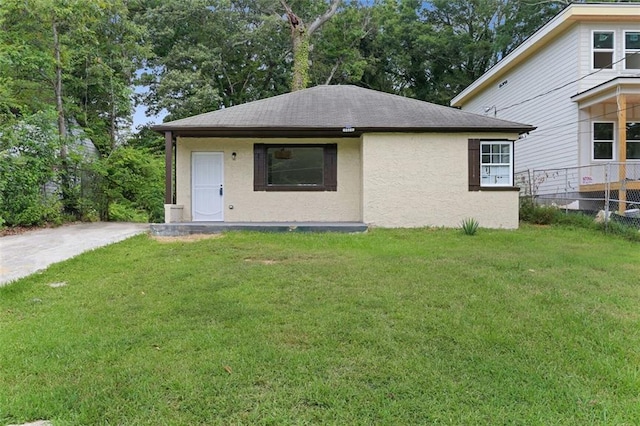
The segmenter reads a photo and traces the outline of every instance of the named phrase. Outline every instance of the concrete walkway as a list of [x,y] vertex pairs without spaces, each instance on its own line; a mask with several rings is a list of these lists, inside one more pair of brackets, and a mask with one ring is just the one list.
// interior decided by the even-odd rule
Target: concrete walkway
[[0,237],[0,286],[29,275],[50,265],[76,256],[84,252],[116,242],[147,231],[150,225],[146,224],[107,222],[100,222],[98,223],[84,223],[31,231],[18,235]]

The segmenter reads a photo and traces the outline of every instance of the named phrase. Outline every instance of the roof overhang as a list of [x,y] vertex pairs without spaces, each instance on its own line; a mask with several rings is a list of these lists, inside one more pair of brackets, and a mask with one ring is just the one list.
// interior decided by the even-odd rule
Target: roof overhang
[[472,98],[487,87],[500,81],[506,73],[522,63],[553,40],[559,35],[578,22],[600,22],[604,23],[611,22],[638,22],[640,18],[640,4],[613,3],[603,4],[591,4],[587,3],[579,4],[573,3],[568,6],[545,25],[454,98],[449,105],[456,107],[461,107]]
[[572,101],[577,103],[581,109],[590,107],[597,104],[615,102],[617,95],[624,94],[628,96],[632,102],[640,102],[640,77],[619,77],[612,79],[571,97]]
[[171,132],[173,137],[217,137],[240,138],[357,138],[366,133],[472,133],[476,134],[487,133],[512,133],[523,134],[536,129],[532,126],[502,128],[490,127],[492,128],[463,127],[397,128],[324,128],[320,129],[316,128],[228,128],[184,127],[166,126],[161,124],[150,127],[155,131],[161,133]]

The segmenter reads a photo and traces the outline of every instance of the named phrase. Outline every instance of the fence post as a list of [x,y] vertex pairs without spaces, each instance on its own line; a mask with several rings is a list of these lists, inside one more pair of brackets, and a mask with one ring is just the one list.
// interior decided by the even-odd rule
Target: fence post
[[605,167],[605,219],[604,217],[605,225],[605,230],[608,230],[609,217],[610,189],[611,163],[607,163]]
[[568,169],[565,168],[565,182],[564,186],[565,190],[565,197],[564,201],[565,205],[565,214],[568,214]]

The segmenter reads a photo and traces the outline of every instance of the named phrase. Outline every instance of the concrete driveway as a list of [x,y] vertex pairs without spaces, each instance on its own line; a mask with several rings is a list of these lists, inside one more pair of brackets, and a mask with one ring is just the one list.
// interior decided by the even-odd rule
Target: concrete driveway
[[31,231],[18,235],[0,237],[0,286],[29,275],[50,265],[73,257],[90,250],[123,240],[148,231],[149,224],[109,222],[100,222],[96,223],[84,223]]

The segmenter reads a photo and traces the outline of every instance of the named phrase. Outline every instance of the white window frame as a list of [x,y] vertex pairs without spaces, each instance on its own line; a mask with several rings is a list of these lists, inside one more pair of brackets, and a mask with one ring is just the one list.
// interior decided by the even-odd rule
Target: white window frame
[[[607,162],[614,161],[616,157],[616,123],[613,121],[593,121],[591,125],[591,158],[593,162]],[[601,159],[603,158],[595,159],[595,142],[606,143],[611,142],[612,150],[611,158]],[[613,129],[612,132],[612,139],[595,139],[595,124],[611,124]]]
[[[632,124],[633,123],[640,123],[640,120],[634,120],[632,121],[628,121],[627,124],[626,144],[628,148],[630,143],[633,144],[640,144],[640,139],[629,139],[628,129],[628,125]],[[640,158],[629,158],[627,157],[627,153],[625,151],[625,158],[627,161],[634,162],[640,161]]]
[[623,42],[624,46],[623,47],[625,61],[624,59],[624,68],[625,70],[629,69],[634,70],[640,70],[640,66],[639,68],[627,68],[627,63],[626,58],[628,54],[633,54],[640,55],[640,48],[638,49],[630,49],[626,47],[627,35],[629,33],[638,33],[640,37],[640,30],[625,30],[623,33]]
[[[512,187],[514,179],[513,173],[514,163],[514,141],[508,140],[480,140],[480,187]],[[501,153],[496,153],[492,152],[483,154],[483,146],[501,145],[502,146],[507,145],[509,148],[509,160],[507,164],[501,161],[497,162],[492,162],[493,158],[490,158],[489,162],[484,162],[484,156],[489,155],[504,155]],[[505,175],[501,174],[497,175],[492,173],[491,168],[502,168],[508,166],[508,172],[507,181],[498,181],[498,179],[503,179]]]
[[[606,70],[615,68],[615,52],[616,32],[613,30],[592,30],[591,35],[590,41],[591,51],[591,67],[593,70],[600,69]],[[611,33],[613,37],[612,44],[612,48],[595,48],[594,43],[595,33]],[[599,52],[611,52],[611,68],[596,68],[595,63],[595,54]]]

